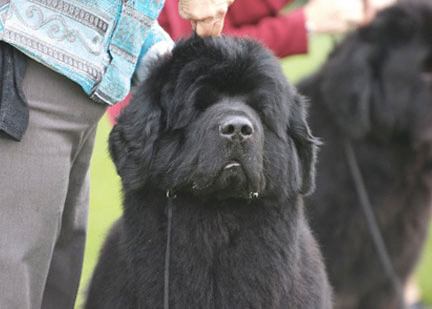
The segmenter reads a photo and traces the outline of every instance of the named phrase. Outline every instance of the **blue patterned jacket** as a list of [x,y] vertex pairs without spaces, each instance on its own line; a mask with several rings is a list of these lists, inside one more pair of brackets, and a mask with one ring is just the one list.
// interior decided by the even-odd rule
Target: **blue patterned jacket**
[[111,104],[121,101],[130,90],[132,77],[139,67],[140,61],[149,50],[161,43],[170,41],[169,37],[156,22],[165,0],[0,0],[0,39],[12,45],[27,55],[69,78],[79,84],[90,97],[97,101]]

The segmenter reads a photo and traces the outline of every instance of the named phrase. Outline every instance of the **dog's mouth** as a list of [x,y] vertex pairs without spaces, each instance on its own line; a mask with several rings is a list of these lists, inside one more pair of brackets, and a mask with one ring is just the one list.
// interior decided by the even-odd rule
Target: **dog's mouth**
[[[248,169],[250,169],[250,166],[249,168],[239,160],[235,159],[230,159],[224,164],[222,164],[222,167],[219,172],[217,177],[216,178],[229,178],[233,180],[234,181],[244,182],[245,183],[249,181],[248,176]],[[217,179],[215,180],[218,181]]]
[[262,170],[257,166],[252,166],[243,160],[233,159],[229,159],[226,161],[218,166],[220,166],[211,177],[200,177],[196,178],[192,188],[194,193],[198,195],[213,195],[220,199],[236,198],[245,199],[255,199],[259,196],[263,189],[263,177],[261,176]]
[[232,160],[230,161],[224,166],[223,170],[229,170],[237,168],[241,168],[241,164],[237,161],[236,160]]

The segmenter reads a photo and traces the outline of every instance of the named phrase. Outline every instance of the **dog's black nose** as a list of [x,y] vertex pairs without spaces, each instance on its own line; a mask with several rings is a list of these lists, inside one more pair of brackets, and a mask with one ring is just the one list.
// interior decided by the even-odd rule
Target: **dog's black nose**
[[229,116],[223,120],[221,125],[219,128],[220,135],[224,138],[234,141],[242,141],[249,138],[253,136],[254,130],[253,126],[250,120],[243,116]]

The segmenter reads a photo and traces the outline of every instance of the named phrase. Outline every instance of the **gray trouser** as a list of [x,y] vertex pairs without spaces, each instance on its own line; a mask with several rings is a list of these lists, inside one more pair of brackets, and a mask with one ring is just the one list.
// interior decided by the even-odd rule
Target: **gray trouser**
[[62,76],[29,59],[23,85],[23,89],[30,107],[30,123],[23,140],[19,143],[0,136],[0,309],[24,309],[31,308],[66,309],[73,308],[80,278],[85,242],[88,210],[89,166],[98,121],[105,111],[105,106],[92,102],[85,94],[80,87]]

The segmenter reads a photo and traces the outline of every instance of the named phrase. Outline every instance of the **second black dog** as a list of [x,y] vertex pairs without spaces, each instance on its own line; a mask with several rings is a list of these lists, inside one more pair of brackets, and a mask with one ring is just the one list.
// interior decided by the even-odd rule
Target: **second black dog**
[[299,89],[311,98],[310,123],[313,130],[319,132],[324,142],[317,167],[317,190],[306,203],[311,223],[322,249],[331,282],[335,290],[335,303],[338,308],[390,309],[398,307],[398,296],[378,256],[365,220],[356,187],[348,164],[345,148],[348,142],[352,145],[372,204],[392,262],[401,281],[405,283],[412,273],[421,253],[427,235],[431,212],[432,190],[432,92],[430,75],[432,71],[432,4],[428,1],[416,1],[400,4],[383,11],[371,24],[360,29],[348,37],[338,46],[318,73],[301,84]]

